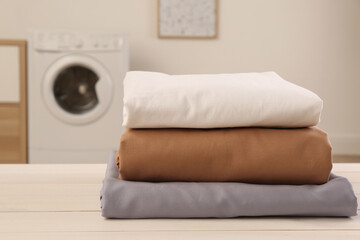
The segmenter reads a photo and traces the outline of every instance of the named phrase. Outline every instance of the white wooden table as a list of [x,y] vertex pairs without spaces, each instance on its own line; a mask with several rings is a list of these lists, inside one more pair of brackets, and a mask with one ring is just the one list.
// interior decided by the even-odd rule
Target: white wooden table
[[[99,192],[101,188],[106,166],[102,164],[76,165],[64,165],[0,165],[0,239],[84,239],[88,240],[95,239],[157,239],[241,239],[300,239],[355,239],[360,240],[360,217],[344,218],[286,218],[274,217],[223,219],[160,219],[138,220],[107,220],[101,217],[100,210]],[[359,199],[360,193],[360,164],[335,164],[334,172],[348,178],[352,184]]]

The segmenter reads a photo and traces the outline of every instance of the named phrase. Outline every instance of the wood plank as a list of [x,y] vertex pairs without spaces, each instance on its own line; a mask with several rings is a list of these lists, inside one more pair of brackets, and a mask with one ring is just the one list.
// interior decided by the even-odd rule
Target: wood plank
[[[14,155],[10,160],[6,161],[9,156],[9,152],[19,152],[20,148],[19,140],[20,138],[19,115],[19,104],[16,103],[12,104],[8,104],[0,103],[0,162],[6,162],[10,163],[14,162]],[[9,145],[15,149],[8,150]],[[17,158],[15,160],[19,160],[19,154],[16,154]],[[15,138],[17,140],[15,143],[11,141]],[[9,143],[6,141],[9,140]]]
[[[20,171],[15,172],[11,171],[8,172],[0,171],[0,184],[7,183],[14,183],[18,184],[22,183],[27,184],[36,184],[40,183],[53,184],[68,184],[75,183],[73,184],[82,183],[99,183],[103,181],[105,174],[105,170],[106,166],[101,164],[97,164],[98,170],[94,171],[86,170],[90,168],[84,168],[84,171],[79,173],[80,172],[73,171],[68,168],[63,168],[65,170],[61,170],[62,168],[60,168],[58,173],[52,171],[48,168],[41,168],[42,171],[31,168],[25,169],[20,173]],[[346,173],[340,174],[339,175],[347,177],[352,184],[355,185],[360,182],[358,177],[348,177]],[[59,172],[64,171],[61,173]]]
[[[0,184],[8,183],[21,184],[19,183],[30,184],[37,184],[41,183],[50,184],[71,184],[92,183],[97,184],[102,182],[105,174],[106,164],[32,164],[22,165],[4,164],[0,166]],[[356,165],[351,168],[352,172],[348,171],[336,172],[338,174],[345,177],[348,177],[353,184],[360,183],[359,179],[360,173],[360,164]],[[359,173],[353,171],[355,169],[359,169]]]
[[[50,211],[100,211],[100,202],[99,198],[100,194],[100,190],[102,186],[101,182],[94,184],[18,184],[0,184],[0,208],[0,212]],[[360,199],[360,184],[354,186],[358,199]]]
[[[0,136],[6,143],[6,138],[9,137],[15,137],[19,138],[20,134],[19,123],[19,104],[15,103],[16,104],[8,104],[0,103]],[[0,149],[0,154],[1,156],[2,150],[2,149]],[[1,142],[0,144],[0,148],[1,148]],[[19,150],[18,148],[17,151]]]
[[360,198],[360,183],[352,183],[353,189],[355,193],[355,194],[359,200]]
[[[0,167],[0,183],[55,183],[97,183],[102,182],[105,174],[106,164],[30,164],[24,165],[2,164]],[[334,164],[334,172],[339,175],[347,177],[354,182],[360,182],[360,164]]]
[[[26,172],[26,170],[31,170],[32,172],[36,171],[36,173],[44,171],[49,171],[60,174],[63,172],[56,169],[75,171],[79,173],[85,173],[89,170],[93,172],[97,172],[101,173],[106,168],[106,164],[29,164],[27,165],[23,165],[22,167],[24,170],[21,169],[22,172]],[[334,163],[333,170],[335,173],[340,172],[348,172],[353,173],[360,174],[360,164],[356,163]],[[18,165],[8,164],[0,165],[0,174],[2,173],[11,172],[15,173],[19,171]]]
[[360,172],[360,164],[358,163],[335,163],[334,162],[332,171],[336,173],[337,172]]
[[350,182],[355,183],[360,183],[360,173],[352,172],[336,172],[336,175],[346,177]]
[[15,152],[19,151],[19,137],[17,136],[0,136],[0,151],[8,151],[10,152],[15,151]]
[[338,163],[360,163],[360,156],[358,155],[334,155],[333,158],[333,162]]
[[21,137],[20,140],[20,158],[19,163],[28,163],[28,134],[27,127],[28,123],[27,118],[27,43],[25,40],[18,42],[19,50],[19,55],[20,67],[19,71],[20,83],[20,105],[19,109],[20,113],[19,122],[20,120],[19,128]]
[[18,163],[20,160],[20,136],[14,136],[10,135],[6,136],[0,134],[0,163]]
[[[105,172],[106,164],[76,164],[72,165],[66,164],[59,164],[55,165],[2,165],[0,168],[0,199],[0,211],[4,212],[15,211],[100,211],[100,203],[99,199],[100,191]],[[360,183],[355,182],[353,185],[354,191],[360,200]],[[351,172],[352,176],[356,178],[356,174]]]
[[304,217],[300,218],[292,217],[280,217],[276,218],[272,217],[263,217],[224,219],[136,219],[130,220],[124,219],[105,219],[101,217],[99,212],[14,212],[12,213],[0,213],[0,233],[23,232],[85,232],[89,231],[96,232],[145,231],[245,231],[283,231],[340,230],[360,230],[360,217],[344,218],[324,218]]
[[0,193],[0,212],[27,211],[96,211],[100,212],[100,190],[103,184],[99,183],[100,184],[56,184],[58,185],[50,184],[0,184]]
[[1,153],[0,158],[0,162],[17,163],[18,163],[20,157],[20,153],[17,151],[4,151],[4,149]]
[[[26,55],[26,40],[0,40],[0,46],[13,46],[18,47],[19,75],[19,103],[15,104],[11,103],[0,103],[0,108],[0,130],[0,163],[27,163],[27,98],[26,94],[27,90],[26,85],[26,71],[27,66]],[[11,152],[16,152],[18,157],[15,159],[15,154],[11,154]],[[12,138],[16,136],[17,137],[16,144]],[[12,149],[5,149],[9,147]]]
[[0,45],[16,46],[24,46],[26,45],[26,41],[25,40],[11,39],[0,39]]
[[51,184],[82,184],[93,183],[95,184],[102,183],[105,175],[106,165],[104,164],[34,164],[18,165],[10,164],[4,164],[0,166],[0,184],[5,183],[13,183],[36,184],[40,183]]
[[19,118],[19,104],[17,103],[0,103],[0,113],[1,119],[5,119],[7,120],[12,119],[10,120]]
[[86,240],[100,240],[98,239],[107,240],[122,239],[141,240],[145,239],[148,240],[181,240],[185,239],[208,240],[218,239],[225,240],[241,239],[252,240],[258,239],[277,240],[288,239],[295,240],[313,239],[322,240],[337,240],[341,239],[352,240],[358,240],[360,237],[360,231],[354,231],[335,230],[329,231],[316,231],[318,230],[310,231],[216,231],[210,230],[208,231],[189,231],[185,232],[177,231],[165,231],[147,232],[149,231],[141,232],[140,231],[134,232],[122,232],[118,231],[112,232],[96,232],[92,231],[84,232],[46,232],[36,233],[32,232],[20,233],[0,233],[0,239],[5,240],[17,240],[22,239],[33,240],[46,240],[50,239],[55,240],[70,240],[74,239],[79,240],[83,239]]
[[[222,219],[166,219],[108,220],[101,217],[100,208],[99,193],[106,168],[106,164],[75,164],[37,165],[0,165],[0,211],[0,239],[107,239],[120,237],[134,239],[182,239],[186,238],[203,239],[231,239],[243,237],[247,239],[304,239],[308,238],[327,239],[360,239],[360,217],[344,218],[269,217]],[[352,166],[335,166],[340,169],[339,175],[347,176],[357,181],[360,174],[358,165]],[[360,193],[360,182],[353,182],[355,192]]]
[[20,132],[19,127],[19,120],[17,119],[10,120],[6,119],[0,119],[0,136],[5,137],[9,136],[13,137],[14,136],[19,137]]

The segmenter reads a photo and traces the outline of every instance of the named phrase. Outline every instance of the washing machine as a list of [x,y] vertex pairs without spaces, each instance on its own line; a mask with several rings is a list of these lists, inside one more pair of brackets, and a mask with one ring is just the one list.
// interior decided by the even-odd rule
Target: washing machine
[[124,130],[121,126],[122,118],[123,80],[129,66],[128,39],[125,34],[115,31],[48,30],[30,30],[28,41],[28,128],[29,132],[28,139],[29,163],[106,163],[109,150],[118,149],[120,137]]

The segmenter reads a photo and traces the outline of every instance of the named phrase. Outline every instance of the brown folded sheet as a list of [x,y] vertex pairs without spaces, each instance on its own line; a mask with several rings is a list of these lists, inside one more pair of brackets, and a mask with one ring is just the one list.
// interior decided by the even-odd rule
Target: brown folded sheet
[[251,128],[205,129],[128,129],[122,136],[119,150],[117,154],[117,161],[121,178],[125,180],[158,182],[171,181],[243,182],[248,183],[275,184],[322,184],[328,181],[332,165],[331,146],[326,133],[315,126],[310,128],[285,129]]

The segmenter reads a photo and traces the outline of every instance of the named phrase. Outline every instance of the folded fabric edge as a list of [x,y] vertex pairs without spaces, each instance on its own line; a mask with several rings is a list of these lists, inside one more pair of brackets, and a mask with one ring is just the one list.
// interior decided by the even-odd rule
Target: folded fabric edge
[[[112,213],[105,212],[103,207],[104,199],[104,194],[110,195],[108,190],[106,193],[106,188],[112,184],[116,184],[120,182],[127,183],[138,183],[142,184],[145,183],[150,185],[147,187],[150,187],[154,184],[158,184],[160,183],[140,182],[135,182],[120,180],[118,178],[118,173],[115,161],[116,151],[110,151],[108,164],[106,170],[106,174],[103,182],[103,186],[100,192],[100,197],[102,213],[102,216],[106,218],[116,218],[120,219],[137,218],[197,218],[228,218],[245,217],[249,217],[278,216],[276,217],[282,216],[286,217],[287,216],[320,217],[349,217],[357,215],[357,209],[358,205],[357,198],[354,192],[353,187],[348,179],[344,177],[335,175],[334,172],[330,174],[329,182],[325,184],[333,183],[336,181],[341,182],[346,182],[348,186],[346,190],[347,200],[351,203],[347,207],[347,214],[334,215],[320,214],[275,214],[271,215],[267,214],[260,214],[256,215],[252,214],[246,215],[218,217],[219,216],[201,217],[203,216],[198,217],[198,216],[191,217],[187,216],[183,217],[163,216],[158,217],[154,216],[148,217],[147,216],[141,217],[122,217]],[[181,182],[170,182],[164,184],[168,185],[175,185]],[[285,186],[298,187],[292,185],[279,185],[287,187]],[[311,187],[315,185],[307,185],[307,187]],[[258,183],[253,185],[259,185]],[[318,186],[325,185],[322,184]]]

